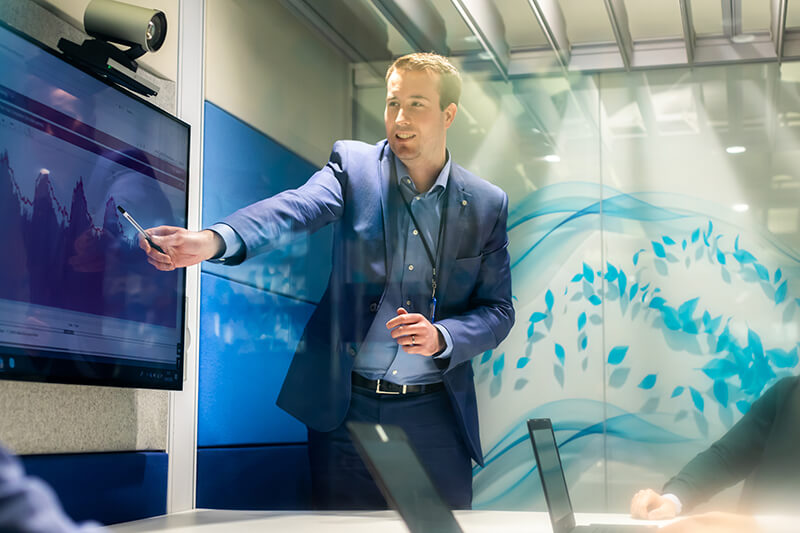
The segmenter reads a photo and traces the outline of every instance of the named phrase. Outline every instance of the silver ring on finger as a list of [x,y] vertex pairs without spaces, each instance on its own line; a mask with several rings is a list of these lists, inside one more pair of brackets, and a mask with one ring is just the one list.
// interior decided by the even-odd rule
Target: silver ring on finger
[[411,344],[412,346],[415,345],[415,336],[413,333],[411,336]]

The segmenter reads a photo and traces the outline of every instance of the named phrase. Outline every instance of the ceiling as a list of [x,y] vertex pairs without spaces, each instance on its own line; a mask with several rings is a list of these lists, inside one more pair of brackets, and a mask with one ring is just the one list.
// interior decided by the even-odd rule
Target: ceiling
[[337,0],[283,0],[286,5],[315,27],[353,62],[386,61],[412,51],[432,51],[462,59],[467,68],[507,79],[534,74],[650,69],[668,67],[723,64],[741,62],[769,62],[800,58],[800,6],[789,7],[788,0]]

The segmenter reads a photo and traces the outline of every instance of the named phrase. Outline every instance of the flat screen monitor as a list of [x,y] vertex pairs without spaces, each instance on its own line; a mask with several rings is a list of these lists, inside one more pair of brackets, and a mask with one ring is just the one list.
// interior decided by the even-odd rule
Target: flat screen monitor
[[148,264],[134,228],[119,214],[120,205],[143,226],[186,225],[189,140],[189,126],[160,109],[73,66],[54,51],[0,23],[0,379],[7,379],[179,390],[182,386],[185,309],[185,271],[163,273]]

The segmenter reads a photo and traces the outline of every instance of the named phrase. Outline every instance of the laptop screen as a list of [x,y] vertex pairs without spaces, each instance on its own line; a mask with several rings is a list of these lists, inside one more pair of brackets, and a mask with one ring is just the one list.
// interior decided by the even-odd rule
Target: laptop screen
[[348,422],[347,426],[358,451],[387,501],[399,512],[411,533],[462,533],[461,529],[415,453],[404,431],[397,426]]
[[564,524],[565,518],[570,527],[574,526],[574,518],[560,459],[551,424],[549,419],[536,419],[527,421],[545,496],[551,520],[554,526]]

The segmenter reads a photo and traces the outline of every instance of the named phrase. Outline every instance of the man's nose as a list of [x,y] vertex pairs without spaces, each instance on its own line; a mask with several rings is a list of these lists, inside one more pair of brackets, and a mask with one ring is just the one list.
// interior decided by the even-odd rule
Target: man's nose
[[406,118],[403,110],[401,107],[398,112],[395,119],[395,123],[399,125],[402,124],[406,124],[410,121]]

